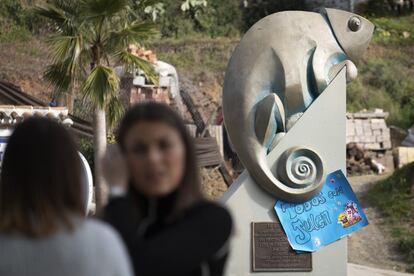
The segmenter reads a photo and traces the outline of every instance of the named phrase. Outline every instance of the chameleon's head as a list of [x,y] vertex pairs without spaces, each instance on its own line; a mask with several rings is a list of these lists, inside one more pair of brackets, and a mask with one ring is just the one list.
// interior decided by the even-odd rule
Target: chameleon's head
[[358,15],[346,11],[326,8],[325,10],[325,15],[337,40],[339,44],[350,59],[354,62],[361,58],[364,53],[365,52],[372,37],[375,26],[368,20]]

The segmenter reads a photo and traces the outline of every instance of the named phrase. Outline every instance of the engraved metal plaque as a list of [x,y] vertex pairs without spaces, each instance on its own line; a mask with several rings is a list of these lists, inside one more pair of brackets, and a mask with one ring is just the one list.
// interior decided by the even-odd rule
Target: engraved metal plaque
[[284,232],[280,223],[278,222],[252,222],[252,266],[253,272],[268,271],[272,271],[276,272],[283,271],[291,272],[302,271],[312,271],[312,257],[311,253],[305,253],[297,254],[291,247]]

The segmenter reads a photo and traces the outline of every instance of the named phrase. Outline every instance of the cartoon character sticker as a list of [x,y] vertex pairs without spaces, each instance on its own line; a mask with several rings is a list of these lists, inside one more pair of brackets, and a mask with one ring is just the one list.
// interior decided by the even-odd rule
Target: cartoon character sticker
[[346,228],[356,224],[357,223],[363,219],[359,213],[357,204],[351,200],[348,200],[346,204],[344,212],[339,215],[338,218],[338,223],[340,223],[344,229],[345,228]]

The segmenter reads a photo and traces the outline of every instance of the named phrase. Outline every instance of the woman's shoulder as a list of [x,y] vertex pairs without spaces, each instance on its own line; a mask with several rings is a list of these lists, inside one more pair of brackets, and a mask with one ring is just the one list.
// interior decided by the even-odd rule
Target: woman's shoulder
[[[72,228],[67,228],[66,226],[59,228],[56,232],[40,241],[45,242],[49,241],[52,242],[64,240],[71,240],[82,239],[87,238],[92,240],[97,237],[108,238],[117,238],[117,233],[107,224],[91,218],[87,219],[76,217],[74,217],[72,221]],[[24,235],[20,233],[0,233],[0,240],[26,240],[30,243],[33,239]]]
[[93,246],[99,251],[105,252],[109,250],[115,254],[119,254],[124,252],[125,250],[123,242],[120,236],[117,231],[115,231],[113,227],[106,223],[96,219],[90,218],[84,221],[83,228],[84,233],[94,245]]
[[117,232],[108,224],[102,221],[92,218],[88,218],[83,222],[82,229],[85,234],[100,238],[113,240],[117,240],[119,238]]
[[105,250],[112,247],[114,248],[118,248],[122,247],[122,240],[117,231],[110,225],[102,221],[92,218],[90,218],[85,220],[83,224],[79,230],[82,235],[88,237],[90,243],[95,243],[97,247],[106,247],[99,249]]
[[102,262],[102,266],[108,266],[108,271],[116,271],[117,275],[132,275],[129,261],[126,249],[119,235],[109,224],[93,218],[90,218],[85,220],[79,230],[83,233],[84,246],[88,246],[91,248],[90,252],[94,251],[94,258],[99,260]]

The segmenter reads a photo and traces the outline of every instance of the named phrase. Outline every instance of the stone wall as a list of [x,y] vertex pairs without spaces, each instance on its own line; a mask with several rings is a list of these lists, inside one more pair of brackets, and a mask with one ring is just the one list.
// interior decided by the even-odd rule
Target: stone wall
[[394,163],[392,151],[392,147],[390,130],[386,124],[385,120],[389,114],[380,109],[377,109],[371,112],[347,113],[346,134],[346,139],[347,147],[353,147],[355,146],[363,152],[364,159],[370,159],[385,166],[388,172],[393,171],[394,167]]
[[373,112],[364,112],[349,114],[347,114],[347,144],[352,143],[356,143],[360,147],[365,150],[390,150],[392,146],[391,143],[390,129],[387,126],[385,120],[389,113],[384,112],[380,109],[378,109]]

